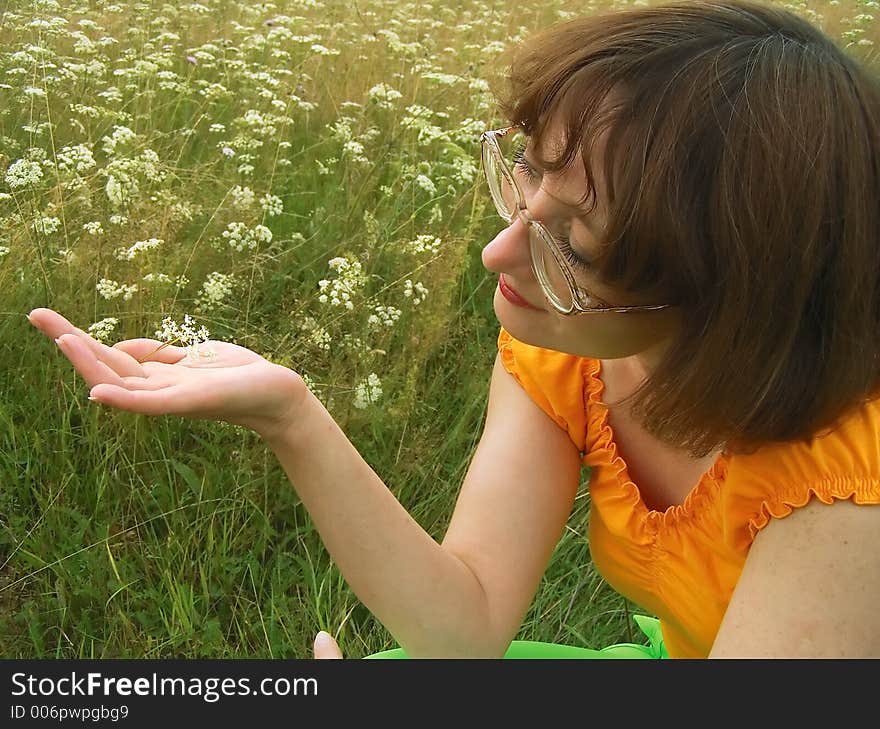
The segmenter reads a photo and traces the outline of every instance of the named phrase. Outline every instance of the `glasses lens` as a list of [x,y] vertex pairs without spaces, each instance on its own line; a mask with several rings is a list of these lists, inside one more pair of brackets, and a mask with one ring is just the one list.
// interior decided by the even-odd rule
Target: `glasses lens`
[[[489,142],[483,145],[483,161],[487,179],[494,204],[499,213],[505,220],[510,221],[518,208],[517,201],[517,194],[512,184],[508,171],[513,169],[516,139],[510,138],[519,138],[520,144],[523,136],[518,133],[512,133],[502,136],[496,136],[495,141],[498,146],[497,151]],[[499,151],[508,170],[505,170],[498,155]]]
[[562,311],[567,312],[571,311],[573,307],[573,302],[571,290],[568,280],[554,254],[554,246],[547,233],[539,229],[536,225],[531,224],[529,233],[532,265],[534,272],[546,295],[552,304]]

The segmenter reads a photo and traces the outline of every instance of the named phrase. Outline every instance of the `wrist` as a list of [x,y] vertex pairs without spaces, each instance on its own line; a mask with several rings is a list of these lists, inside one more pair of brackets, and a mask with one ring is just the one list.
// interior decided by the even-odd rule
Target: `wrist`
[[284,396],[284,405],[280,415],[269,425],[256,431],[271,449],[283,448],[288,451],[302,442],[306,433],[314,426],[316,417],[322,412],[328,415],[322,404],[308,388],[300,375],[288,369],[292,376],[292,386]]

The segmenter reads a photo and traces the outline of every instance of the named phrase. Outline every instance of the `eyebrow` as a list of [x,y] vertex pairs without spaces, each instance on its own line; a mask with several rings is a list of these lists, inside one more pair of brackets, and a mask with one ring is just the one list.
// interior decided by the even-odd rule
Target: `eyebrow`
[[[549,192],[544,190],[547,195],[563,205],[579,213],[578,218],[595,234],[599,234],[600,228],[599,222],[593,216],[594,211],[590,214],[580,206],[561,199]],[[529,150],[527,148],[523,150],[523,156],[525,160],[532,168],[541,170],[542,168],[533,161],[528,154]]]

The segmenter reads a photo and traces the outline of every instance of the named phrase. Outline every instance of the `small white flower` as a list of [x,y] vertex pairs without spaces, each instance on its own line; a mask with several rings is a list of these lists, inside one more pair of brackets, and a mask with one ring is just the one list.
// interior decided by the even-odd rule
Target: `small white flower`
[[186,313],[182,324],[177,324],[172,317],[165,317],[161,323],[161,328],[155,332],[156,339],[169,344],[179,344],[187,348],[187,357],[194,359],[201,357],[214,358],[217,352],[210,348],[200,348],[200,345],[208,341],[210,334],[206,327],[200,325],[197,330],[195,319]]
[[133,260],[139,253],[156,248],[164,242],[164,239],[151,238],[146,240],[136,242],[128,248],[120,248],[115,251],[115,257],[119,260]]
[[12,163],[8,169],[5,176],[5,180],[11,189],[17,189],[28,186],[37,184],[42,178],[42,170],[39,163],[31,160],[19,159]]
[[370,373],[367,378],[356,385],[353,404],[355,408],[364,409],[378,401],[381,397],[383,393],[379,376],[374,373]]
[[268,193],[260,198],[260,206],[269,217],[280,215],[283,211],[283,204],[280,197]]
[[85,223],[82,227],[84,231],[91,235],[95,235],[95,236],[103,234],[104,232],[102,225],[100,221],[93,221]]
[[119,322],[118,318],[112,317],[107,317],[90,325],[87,330],[92,336],[102,342],[107,343],[109,336],[115,329]]

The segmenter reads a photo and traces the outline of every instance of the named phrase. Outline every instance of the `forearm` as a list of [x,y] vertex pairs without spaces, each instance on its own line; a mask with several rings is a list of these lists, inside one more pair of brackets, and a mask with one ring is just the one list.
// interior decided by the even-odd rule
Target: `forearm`
[[309,392],[295,425],[266,441],[279,460],[310,515],[328,551],[357,596],[386,627],[410,656],[433,657],[480,654],[490,650],[485,644],[489,636],[486,597],[475,575],[460,559],[444,550],[407,512],[353,446],[322,404]]

